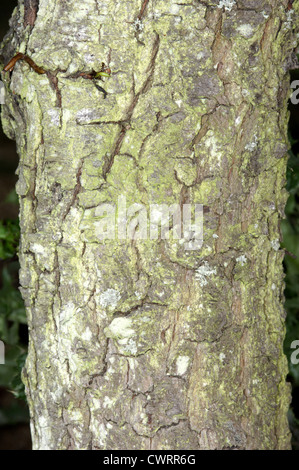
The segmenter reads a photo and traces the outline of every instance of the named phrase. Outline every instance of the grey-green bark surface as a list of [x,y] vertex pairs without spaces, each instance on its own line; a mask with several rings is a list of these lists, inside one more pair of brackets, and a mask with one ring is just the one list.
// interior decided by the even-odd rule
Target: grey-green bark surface
[[[11,30],[2,47],[3,62],[7,61],[17,52],[27,53],[47,74],[39,75],[21,60],[5,78],[7,95],[1,118],[7,135],[16,139],[20,159],[17,189],[20,199],[21,244],[19,256],[21,289],[27,310],[30,333],[29,353],[23,374],[30,410],[34,449],[286,449],[291,445],[286,416],[291,393],[285,382],[288,367],[282,349],[284,329],[282,252],[279,248],[279,223],[286,202],[285,181],[289,85],[288,70],[297,40],[298,1],[289,9],[286,0],[181,0],[109,1],[41,0],[37,2],[20,1],[11,21]],[[103,240],[99,238],[100,211],[105,203],[117,204],[119,195],[125,195],[128,204],[141,203],[149,210],[150,204],[204,204],[204,240],[201,249],[188,251],[177,240]],[[107,99],[91,82],[75,74],[100,70],[102,61],[112,69],[111,79],[101,84],[108,93]]]

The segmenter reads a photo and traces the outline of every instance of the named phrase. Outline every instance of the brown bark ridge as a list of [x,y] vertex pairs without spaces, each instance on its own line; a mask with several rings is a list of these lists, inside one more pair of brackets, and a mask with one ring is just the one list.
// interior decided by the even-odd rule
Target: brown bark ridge
[[[20,199],[21,244],[19,253],[21,290],[27,310],[30,333],[29,353],[23,373],[30,410],[34,449],[289,449],[290,439],[286,416],[291,393],[285,382],[288,367],[282,349],[284,330],[282,251],[280,247],[279,223],[286,202],[285,181],[289,85],[288,68],[298,35],[298,0],[289,7],[286,0],[182,0],[106,1],[98,0],[74,1],[43,0],[31,2],[20,3],[11,20],[11,29],[1,48],[6,63],[18,52],[30,57],[47,74],[39,75],[24,61],[17,62],[12,73],[5,73],[6,101],[1,114],[6,135],[16,139],[20,159],[17,189]],[[154,204],[204,205],[204,242],[197,250],[186,250],[186,240],[138,238],[100,238],[104,208],[118,207],[120,195],[140,213],[149,212]],[[103,82],[83,79],[102,69],[103,65],[111,69],[110,80],[102,76]],[[136,215],[134,210],[127,214],[133,232]]]

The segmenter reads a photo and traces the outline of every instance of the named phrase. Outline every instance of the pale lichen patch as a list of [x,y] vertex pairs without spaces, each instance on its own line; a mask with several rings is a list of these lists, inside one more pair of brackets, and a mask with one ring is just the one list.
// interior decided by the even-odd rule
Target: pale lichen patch
[[119,339],[123,338],[128,338],[134,335],[135,334],[135,330],[131,328],[132,324],[132,320],[129,318],[121,317],[117,317],[110,323],[109,327],[105,329],[107,336],[109,335],[114,338]]
[[196,269],[195,274],[195,279],[199,281],[200,285],[203,286],[207,285],[208,282],[207,277],[209,277],[217,273],[216,268],[211,268],[208,263],[207,261],[204,261],[203,265],[202,265]]
[[245,146],[245,150],[247,150],[251,152],[252,152],[256,149],[258,142],[257,136],[255,134],[253,140],[253,141],[249,143]]
[[33,253],[42,255],[46,255],[46,251],[45,247],[37,243],[34,243],[30,245],[30,249]]
[[71,320],[74,315],[76,307],[75,306],[73,302],[68,302],[60,313],[60,320],[62,324],[64,324]]
[[238,27],[237,30],[240,34],[242,36],[246,38],[251,38],[254,32],[253,27],[249,24],[243,24]]
[[216,158],[220,161],[220,157],[218,145],[217,141],[213,133],[213,131],[208,131],[207,136],[205,140],[205,144],[208,150],[209,154],[212,158]]
[[280,248],[280,243],[278,239],[275,239],[270,242],[272,247],[274,251],[278,251]]
[[60,125],[60,110],[58,108],[54,108],[47,111],[48,114],[50,118],[52,124],[59,127]]
[[219,358],[222,363],[226,357],[226,355],[225,354],[221,352],[219,355]]
[[186,372],[187,371],[190,360],[189,356],[179,356],[176,361],[177,373],[177,375],[184,375]]
[[113,404],[113,400],[110,397],[106,396],[105,396],[103,400],[103,407],[105,408],[109,407],[107,408],[111,408]]
[[220,0],[219,5],[218,3],[218,8],[222,8],[224,7],[226,11],[231,11],[233,7],[236,3],[235,0]]
[[244,255],[239,256],[241,257],[236,258],[236,261],[242,265],[240,266],[244,266],[246,264],[247,260],[246,256]]
[[39,449],[42,450],[49,450],[50,448],[50,444],[52,436],[51,427],[48,423],[49,423],[49,421],[48,417],[41,415],[39,419],[38,423],[34,424],[40,429],[40,436]]
[[89,327],[87,327],[85,331],[83,331],[82,335],[82,339],[88,341],[90,341],[92,338],[92,333]]
[[131,338],[127,339],[128,338],[124,338],[118,341],[121,346],[122,344],[122,348],[126,353],[131,354],[133,355],[137,353],[137,345],[135,341]]
[[99,436],[98,438],[99,442],[100,445],[105,446],[106,442],[106,438],[108,433],[104,425],[105,424],[99,424],[101,425],[97,427],[95,423],[94,422],[94,426],[93,431],[94,435]]
[[141,32],[144,28],[144,26],[142,22],[139,18],[136,18],[136,19],[133,24],[134,30],[137,32]]
[[115,308],[117,305],[121,297],[120,293],[117,290],[109,288],[111,289],[108,289],[99,296],[99,301],[101,306],[105,308],[108,307]]

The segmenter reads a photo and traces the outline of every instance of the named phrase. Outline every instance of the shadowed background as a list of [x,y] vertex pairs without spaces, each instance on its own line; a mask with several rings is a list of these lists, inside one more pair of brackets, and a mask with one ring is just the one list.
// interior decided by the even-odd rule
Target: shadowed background
[[[16,252],[19,237],[18,220],[18,206],[17,197],[14,189],[17,178],[15,174],[18,163],[18,158],[14,141],[10,140],[4,135],[0,124],[0,338],[5,344],[5,365],[0,365],[0,450],[31,450],[31,444],[28,409],[24,397],[24,393],[20,378],[20,369],[24,360],[28,338],[24,307],[18,288],[18,264]],[[8,22],[13,10],[17,4],[17,0],[3,0],[1,4],[0,31],[0,42],[9,29]]]

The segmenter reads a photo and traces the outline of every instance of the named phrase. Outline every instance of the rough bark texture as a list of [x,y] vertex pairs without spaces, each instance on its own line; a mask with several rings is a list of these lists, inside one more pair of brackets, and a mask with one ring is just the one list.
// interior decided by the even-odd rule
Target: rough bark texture
[[[289,84],[288,71],[297,36],[298,1],[272,0],[151,0],[137,1],[99,0],[41,0],[20,2],[11,20],[11,29],[2,46],[3,63],[19,51],[25,53],[49,73],[40,76],[24,62],[18,62],[12,74],[5,77],[7,96],[1,119],[8,137],[15,138],[20,156],[18,190],[21,207],[20,281],[30,328],[29,354],[23,374],[31,415],[34,449],[286,449],[291,445],[286,416],[291,393],[285,382],[287,364],[282,349],[284,329],[282,252],[279,248],[279,222],[286,202],[285,181]],[[127,204],[174,203],[204,204],[204,244],[199,251],[186,251],[181,243],[164,240],[99,240],[99,209],[103,203],[117,203],[120,194],[126,195]],[[108,93],[107,99],[89,80],[73,75],[100,69],[102,61],[112,69],[111,79],[102,85]]]

